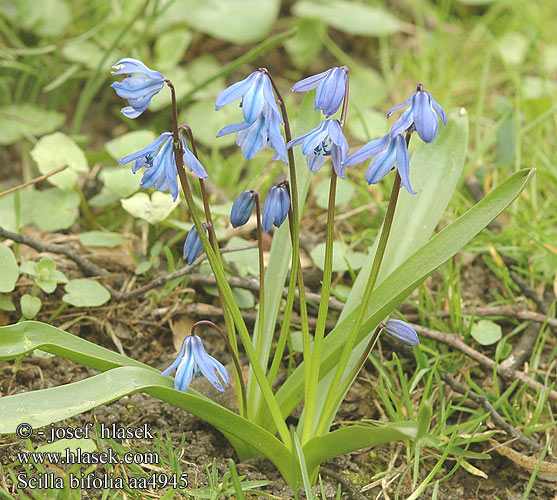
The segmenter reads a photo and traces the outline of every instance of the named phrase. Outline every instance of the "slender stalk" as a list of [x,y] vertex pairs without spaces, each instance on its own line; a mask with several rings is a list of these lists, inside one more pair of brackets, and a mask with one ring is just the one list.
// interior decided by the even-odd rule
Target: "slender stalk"
[[273,394],[264,372],[258,360],[248,331],[239,309],[235,301],[230,287],[227,281],[222,265],[214,251],[205,232],[195,204],[183,164],[183,160],[177,125],[177,111],[175,90],[171,81],[165,80],[171,91],[172,105],[172,117],[175,160],[179,178],[192,218],[216,279],[221,285],[224,298],[229,307],[233,320],[236,325],[245,350],[270,413],[283,443],[290,449],[290,435],[277,401]]
[[[340,385],[348,362],[363,320],[364,315],[372,292],[375,286],[380,268],[384,255],[392,224],[400,190],[401,180],[400,176],[397,170],[391,193],[388,207],[376,252],[364,294],[358,311],[358,315],[356,320],[353,324],[351,331],[345,344],[332,382],[327,395],[320,417],[316,432],[317,436],[323,433],[327,430],[329,420],[333,414],[337,406],[344,396],[339,390]],[[409,144],[413,128],[412,126],[406,133],[406,143]]]
[[241,391],[243,402],[244,409],[247,407],[246,394],[246,389],[244,379],[242,375],[241,367],[237,352],[235,352],[230,343],[229,340],[222,330],[214,323],[208,320],[200,320],[193,325],[191,329],[191,334],[193,335],[196,328],[199,326],[204,324],[212,326],[218,332],[225,343],[232,357],[235,366],[235,370],[239,375],[239,379],[238,381],[241,387]]
[[265,270],[263,250],[263,232],[261,218],[261,214],[259,194],[256,190],[254,193],[255,197],[255,204],[257,223],[258,254],[259,256],[259,307],[258,328],[258,332],[256,346],[256,353],[258,360],[261,353],[264,322],[265,300]]
[[[328,206],[324,270],[318,315],[311,358],[311,366],[308,389],[306,396],[304,410],[304,420],[302,436],[302,443],[306,443],[313,436],[315,411],[317,399],[317,390],[325,327],[327,318],[332,278],[332,270],[334,235],[334,226],[336,197],[337,175],[335,169],[331,165],[331,175]],[[349,94],[349,70],[345,65],[343,68],[347,75],[344,99],[341,113],[340,126],[344,128],[347,114]]]
[[[210,241],[217,257],[222,267],[222,258],[218,241],[216,235],[204,180],[205,179],[199,178],[200,187],[206,220],[209,224],[209,229]],[[228,306],[223,295],[221,286],[217,282],[217,289],[221,306],[223,310],[223,315],[230,345],[234,350],[236,357],[238,354],[238,347],[235,332],[234,323]],[[183,124],[178,127],[188,133],[193,154],[199,160],[195,139],[191,127],[187,124]],[[244,404],[246,400],[246,395],[242,393],[238,400],[240,415],[245,416],[247,408]],[[235,375],[238,388],[242,374],[238,371]],[[243,388],[242,384],[239,388]]]

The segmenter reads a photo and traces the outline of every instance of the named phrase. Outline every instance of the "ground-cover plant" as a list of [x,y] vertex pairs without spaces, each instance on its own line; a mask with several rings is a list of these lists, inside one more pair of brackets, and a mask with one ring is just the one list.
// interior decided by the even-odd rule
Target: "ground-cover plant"
[[[171,129],[143,149],[122,159],[123,164],[134,160],[133,172],[145,167],[140,185],[170,192],[176,201],[181,186],[193,225],[184,243],[184,258],[193,263],[203,249],[215,277],[224,312],[227,344],[235,361],[234,375],[239,409],[238,415],[188,387],[190,379],[201,371],[220,391],[227,379],[219,362],[206,354],[202,346],[202,332],[187,338],[176,362],[177,376],[172,382],[157,370],[42,323],[25,322],[0,329],[0,359],[11,359],[38,348],[104,371],[99,375],[62,387],[5,397],[0,403],[0,433],[12,433],[20,422],[16,408],[26,407],[26,421],[35,427],[57,421],[141,390],[201,417],[219,429],[231,442],[242,460],[259,453],[272,461],[289,484],[316,482],[319,465],[329,458],[364,447],[395,440],[426,439],[431,410],[426,398],[414,420],[368,425],[352,425],[330,430],[338,408],[382,331],[409,345],[417,345],[416,333],[409,324],[388,318],[396,307],[430,274],[465,245],[517,197],[533,174],[523,169],[510,177],[472,208],[428,241],[451,195],[462,168],[467,128],[465,111],[445,112],[421,83],[407,101],[390,110],[406,107],[387,135],[371,141],[350,156],[343,130],[347,117],[349,94],[349,69],[343,65],[296,83],[292,90],[303,92],[317,88],[313,108],[324,113],[327,119],[315,128],[310,96],[303,100],[296,125],[298,138],[293,138],[283,96],[267,69],[261,68],[222,92],[216,100],[217,110],[241,98],[244,121],[222,128],[218,136],[237,133],[236,141],[248,161],[268,145],[275,151],[275,159],[289,165],[280,182],[271,188],[262,211],[256,189],[241,194],[230,215],[234,226],[242,224],[255,208],[258,229],[260,286],[258,320],[252,333],[248,330],[227,280],[204,183],[211,170],[200,163],[191,126],[179,125],[174,83],[133,58],[117,62],[114,73],[128,75],[112,87],[130,103],[121,112],[134,120],[148,107],[152,99],[166,84],[172,96]],[[337,325],[325,336],[333,266],[336,191],[348,168],[372,157],[365,176],[369,184],[378,184],[396,165],[395,178],[382,229],[371,258],[364,264]],[[327,216],[323,282],[316,328],[310,333],[299,253],[300,218],[309,185],[310,173],[321,169],[330,155],[332,161]],[[274,390],[290,329],[295,295],[300,300],[303,362]],[[450,189],[439,192],[426,184],[418,187],[411,181],[414,167],[422,161],[432,170],[431,179]],[[291,276],[278,341],[273,345],[282,290],[289,270]],[[269,264],[264,270],[262,235],[276,225]],[[285,420],[300,402],[305,406],[297,427],[289,430]],[[195,176],[199,182],[204,212],[200,214],[190,185]],[[249,379],[244,383],[238,354],[241,345],[249,361]],[[408,147],[412,136],[423,140],[411,162]],[[451,441],[444,453],[466,454]],[[300,145],[308,167],[304,168],[293,148]],[[396,258],[386,252],[391,244],[398,248]],[[421,222],[428,219],[428,235]],[[401,196],[402,185],[409,197]],[[340,111],[339,120],[330,118]],[[439,129],[439,118],[446,127]]]

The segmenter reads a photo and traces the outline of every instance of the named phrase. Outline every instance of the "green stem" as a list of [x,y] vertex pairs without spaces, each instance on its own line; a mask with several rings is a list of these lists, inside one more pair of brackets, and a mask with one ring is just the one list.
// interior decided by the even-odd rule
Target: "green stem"
[[[210,241],[221,266],[223,267],[222,257],[214,226],[205,184],[204,179],[199,178],[200,187],[206,220],[209,224]],[[220,284],[217,281],[217,289],[225,323],[229,343],[236,357],[238,356],[238,346],[235,331],[234,323],[227,303],[224,298]],[[186,123],[177,128],[185,130],[188,133],[193,154],[199,160],[196,144],[191,127]],[[246,394],[241,391],[238,395],[239,414],[246,417],[247,407],[245,404],[247,400]],[[245,389],[243,382],[243,377],[241,371],[235,371],[236,387],[242,391]]]
[[231,288],[227,281],[222,265],[214,251],[205,232],[194,201],[184,167],[181,146],[178,133],[176,97],[174,87],[170,80],[165,80],[171,90],[172,104],[172,118],[174,142],[174,154],[178,174],[190,213],[217,282],[220,284],[225,301],[228,305],[234,322],[236,326],[252,368],[272,418],[284,444],[290,449],[290,435],[279,406],[257,357],[248,331],[239,309],[234,299]]
[[[327,430],[329,420],[334,413],[335,409],[345,395],[339,391],[340,385],[354,345],[362,324],[364,315],[372,292],[375,286],[380,268],[384,255],[392,224],[400,190],[401,180],[400,176],[397,170],[380,238],[364,294],[358,311],[358,315],[352,327],[349,335],[344,347],[332,382],[327,395],[319,421],[316,432],[317,436],[323,433]],[[407,131],[406,138],[407,145],[409,143],[413,127]]]
[[[318,384],[323,342],[327,317],[332,277],[335,209],[336,201],[336,189],[338,177],[333,166],[331,172],[327,220],[326,243],[325,253],[324,270],[318,316],[311,358],[311,368],[308,377],[309,381],[305,400],[302,439],[304,444],[312,438],[315,424],[314,419],[317,400],[317,388]],[[345,65],[343,68],[347,75],[346,84],[340,123],[341,128],[344,128],[347,114],[349,94],[349,70]]]

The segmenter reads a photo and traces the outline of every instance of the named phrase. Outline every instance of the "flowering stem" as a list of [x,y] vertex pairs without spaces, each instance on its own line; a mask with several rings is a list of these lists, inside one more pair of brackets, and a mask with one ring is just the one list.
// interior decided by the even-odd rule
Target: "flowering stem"
[[290,449],[291,443],[289,431],[283,418],[281,410],[258,360],[248,331],[239,309],[234,299],[231,288],[227,281],[222,265],[214,251],[205,232],[194,201],[184,167],[182,154],[178,132],[176,99],[174,87],[170,81],[165,80],[171,90],[172,104],[172,114],[175,160],[178,174],[190,213],[217,282],[220,284],[225,301],[229,308],[249,360],[273,421],[284,444]]
[[[301,316],[307,318],[307,307],[305,301],[305,292],[299,257],[299,224],[300,220],[298,190],[294,153],[292,148],[287,150],[289,165],[290,183],[289,187],[290,191],[291,207],[289,215],[289,220],[292,225],[291,229],[292,251],[291,280],[296,281],[296,275],[298,278],[298,285],[300,301]],[[284,124],[285,137],[287,142],[292,140],[291,131],[287,111],[281,94],[272,76],[266,68],[259,69],[268,76],[278,100]],[[307,338],[303,339],[304,351],[304,358],[308,363],[308,369],[311,362],[309,348],[309,331],[306,324]],[[285,312],[284,321],[289,327],[291,310]],[[289,289],[289,293],[295,294],[295,288]],[[304,329],[301,330],[304,338],[305,336]],[[304,321],[302,318],[302,325],[304,325]],[[306,345],[309,350],[306,352]]]
[[[344,347],[332,382],[325,401],[316,432],[319,435],[325,432],[329,425],[329,421],[338,405],[344,397],[345,392],[340,392],[339,387],[342,381],[343,375],[349,360],[351,352],[355,344],[371,294],[375,286],[380,268],[383,259],[393,220],[400,190],[401,178],[397,170],[391,193],[388,207],[374,259],[364,294],[361,301],[358,312],[358,316],[353,324],[349,335]],[[353,370],[342,386],[348,388],[352,382]],[[407,132],[406,137],[406,142],[408,147],[413,129],[412,126]]]
[[258,328],[258,332],[256,346],[256,353],[258,360],[261,353],[264,322],[265,300],[265,270],[263,250],[263,232],[261,218],[261,214],[259,194],[256,190],[254,193],[255,197],[255,204],[257,223],[258,255],[259,253],[259,307]]
[[[210,241],[217,257],[222,267],[222,258],[218,242],[215,231],[204,180],[205,179],[199,178],[200,187],[206,220],[209,225],[209,229]],[[238,347],[235,332],[234,323],[231,316],[229,308],[224,298],[221,287],[217,281],[217,288],[222,309],[223,309],[223,315],[230,345],[237,357],[238,354]],[[193,155],[199,160],[196,144],[191,127],[187,124],[183,124],[178,128],[186,131],[189,137]],[[244,403],[246,400],[246,395],[242,393],[238,401],[240,414],[244,416],[247,409]],[[235,374],[237,387],[244,388],[241,382],[242,374],[238,370]]]
[[[332,166],[330,185],[327,218],[326,245],[325,252],[324,269],[320,301],[311,360],[311,366],[308,390],[306,394],[304,410],[304,421],[302,437],[302,443],[307,442],[313,435],[314,421],[317,398],[317,389],[323,342],[329,302],[332,277],[332,270],[334,235],[334,223],[335,215],[337,175],[335,170]],[[340,127],[344,128],[347,114],[349,94],[349,70],[345,65],[343,68],[347,76],[340,122]]]
[[219,333],[226,345],[232,357],[235,367],[235,371],[239,374],[238,381],[240,385],[242,398],[243,402],[243,407],[247,409],[246,390],[244,381],[241,370],[241,367],[237,353],[232,347],[227,337],[219,327],[214,323],[208,320],[202,320],[197,322],[192,326],[191,331],[192,336],[196,328],[201,325],[206,324],[212,326]]

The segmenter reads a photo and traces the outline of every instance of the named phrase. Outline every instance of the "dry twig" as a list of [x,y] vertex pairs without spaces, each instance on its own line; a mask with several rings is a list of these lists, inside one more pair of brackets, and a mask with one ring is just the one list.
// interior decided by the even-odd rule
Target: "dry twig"
[[68,166],[67,164],[62,166],[55,169],[48,173],[33,179],[27,182],[9,189],[4,191],[0,193],[0,197],[4,196],[8,194],[22,189],[31,185],[39,182],[66,169]]

